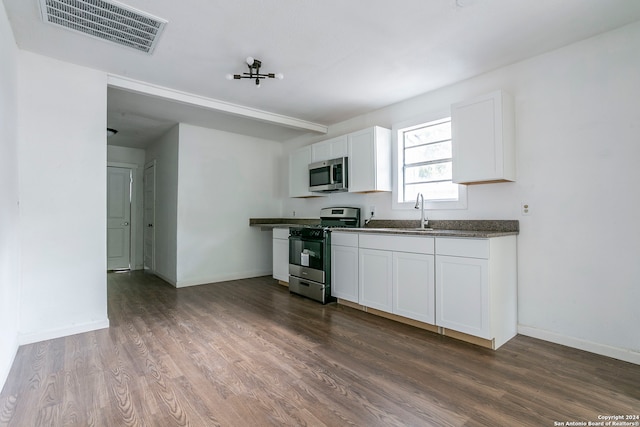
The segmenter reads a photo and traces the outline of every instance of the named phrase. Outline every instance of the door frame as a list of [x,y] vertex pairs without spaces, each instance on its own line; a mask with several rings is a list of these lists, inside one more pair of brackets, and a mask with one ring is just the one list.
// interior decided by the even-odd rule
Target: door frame
[[[142,174],[143,180],[142,192],[143,192],[142,208],[143,212],[142,225],[143,242],[142,246],[143,254],[142,262],[144,271],[148,267],[149,267],[149,271],[155,273],[156,265],[156,193],[157,159],[152,160],[152,161],[145,163]],[[145,233],[148,232],[145,217],[144,194],[146,190],[147,183],[145,179],[146,172],[148,168],[153,168],[153,181],[152,185],[153,195],[153,210],[152,231],[153,235],[152,242],[152,247],[151,266],[145,265]]]
[[132,183],[131,181],[130,224],[130,258],[129,260],[130,270],[134,270],[136,266],[136,259],[137,253],[136,246],[136,237],[138,233],[139,222],[137,217],[138,207],[138,193],[136,188],[138,176],[137,176],[139,165],[131,163],[115,162],[107,162],[107,167],[115,167],[131,169],[131,175]]

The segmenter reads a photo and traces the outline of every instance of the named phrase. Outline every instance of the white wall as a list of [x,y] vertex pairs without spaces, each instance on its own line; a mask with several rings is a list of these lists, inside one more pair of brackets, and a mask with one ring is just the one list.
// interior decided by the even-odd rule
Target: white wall
[[[630,361],[640,364],[640,309],[640,222],[637,218],[640,207],[640,169],[637,165],[640,154],[640,119],[640,22],[383,109],[331,127],[328,138],[376,124],[391,128],[393,124],[447,108],[452,103],[498,89],[508,90],[515,98],[518,178],[517,183],[468,186],[468,208],[464,210],[428,212],[432,219],[520,219],[521,231],[518,237],[519,279],[519,329],[521,333]],[[376,206],[379,218],[418,218],[417,211],[391,210],[391,194],[365,195],[340,194],[320,199],[287,199],[284,204],[283,213],[288,216],[295,210],[298,216],[318,217],[320,207],[334,205]],[[287,143],[287,151],[324,138],[316,136],[296,139]],[[522,201],[531,203],[532,216],[520,217],[519,206]]]
[[156,189],[155,220],[154,226],[155,234],[155,273],[175,286],[177,282],[177,214],[178,192],[178,153],[179,127],[176,125],[146,150],[146,164],[155,161]]
[[178,287],[271,274],[271,233],[248,227],[250,217],[271,217],[280,215],[283,192],[280,186],[282,150],[281,144],[271,141],[188,125],[180,123],[178,198]]
[[106,268],[106,75],[101,72],[58,61],[20,50],[19,56],[18,101],[20,218],[23,225],[21,232],[21,263],[22,289],[20,309],[20,342],[27,343],[107,327]]
[[133,171],[133,179],[131,207],[132,211],[131,229],[132,233],[131,239],[132,243],[132,258],[131,262],[133,270],[143,269],[143,179],[145,160],[145,150],[125,147],[107,145],[107,159],[108,163],[119,164],[128,164],[137,166],[137,168],[132,167]]
[[18,182],[18,140],[17,117],[18,102],[17,98],[18,66],[18,50],[2,3],[0,3],[0,80],[0,249],[0,391],[5,382],[18,347],[18,328],[20,288],[20,234]]

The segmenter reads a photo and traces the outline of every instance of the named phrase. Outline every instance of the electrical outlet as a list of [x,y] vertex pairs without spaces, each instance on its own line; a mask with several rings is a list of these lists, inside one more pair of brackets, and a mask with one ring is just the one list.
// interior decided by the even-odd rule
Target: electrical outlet
[[532,210],[530,204],[526,202],[522,202],[521,205],[521,213],[523,216],[527,216],[531,215]]
[[294,209],[292,213],[293,217],[297,216],[296,215],[296,211]]
[[377,207],[373,205],[371,206],[370,207],[370,212],[369,212],[371,217],[375,216],[376,208]]

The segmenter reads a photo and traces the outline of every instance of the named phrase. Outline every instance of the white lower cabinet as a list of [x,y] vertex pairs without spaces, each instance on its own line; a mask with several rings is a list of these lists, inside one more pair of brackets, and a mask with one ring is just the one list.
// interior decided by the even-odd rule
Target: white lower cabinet
[[433,255],[434,247],[433,238],[384,235],[362,234],[359,241],[360,253],[360,263],[359,267],[360,281],[360,304],[412,319],[427,323],[434,324],[435,319],[434,308],[434,260]]
[[402,316],[435,325],[434,276],[434,256],[425,254],[393,252],[393,279],[392,283],[393,297],[393,313]]
[[487,238],[470,238],[385,235],[369,233],[336,232],[332,238],[332,295],[364,306],[436,326],[446,335],[452,335],[469,340],[465,335],[481,338],[485,341],[470,340],[496,349],[515,336],[517,332],[517,298],[516,235]]
[[356,303],[359,301],[358,278],[358,234],[352,233],[346,233],[332,232],[331,239],[331,296]]
[[479,259],[438,255],[436,259],[437,307],[437,316],[436,321],[437,325],[486,339],[491,339],[489,324],[488,277],[488,261],[484,259]]
[[392,312],[392,252],[374,249],[367,249],[359,248],[359,303],[362,305],[388,312]]
[[273,278],[283,282],[289,282],[289,243],[288,239],[289,233],[289,228],[273,228],[273,235],[272,243],[273,255]]
[[437,238],[435,262],[436,266],[436,325],[456,331],[493,341],[492,346],[495,350],[517,334],[517,281],[516,258],[516,236],[506,236],[488,239]]

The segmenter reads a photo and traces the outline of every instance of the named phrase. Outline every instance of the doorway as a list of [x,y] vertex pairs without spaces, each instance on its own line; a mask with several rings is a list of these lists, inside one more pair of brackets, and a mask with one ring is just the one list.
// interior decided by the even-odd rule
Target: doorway
[[131,270],[131,202],[133,179],[133,171],[130,167],[108,166],[107,169],[107,270]]

